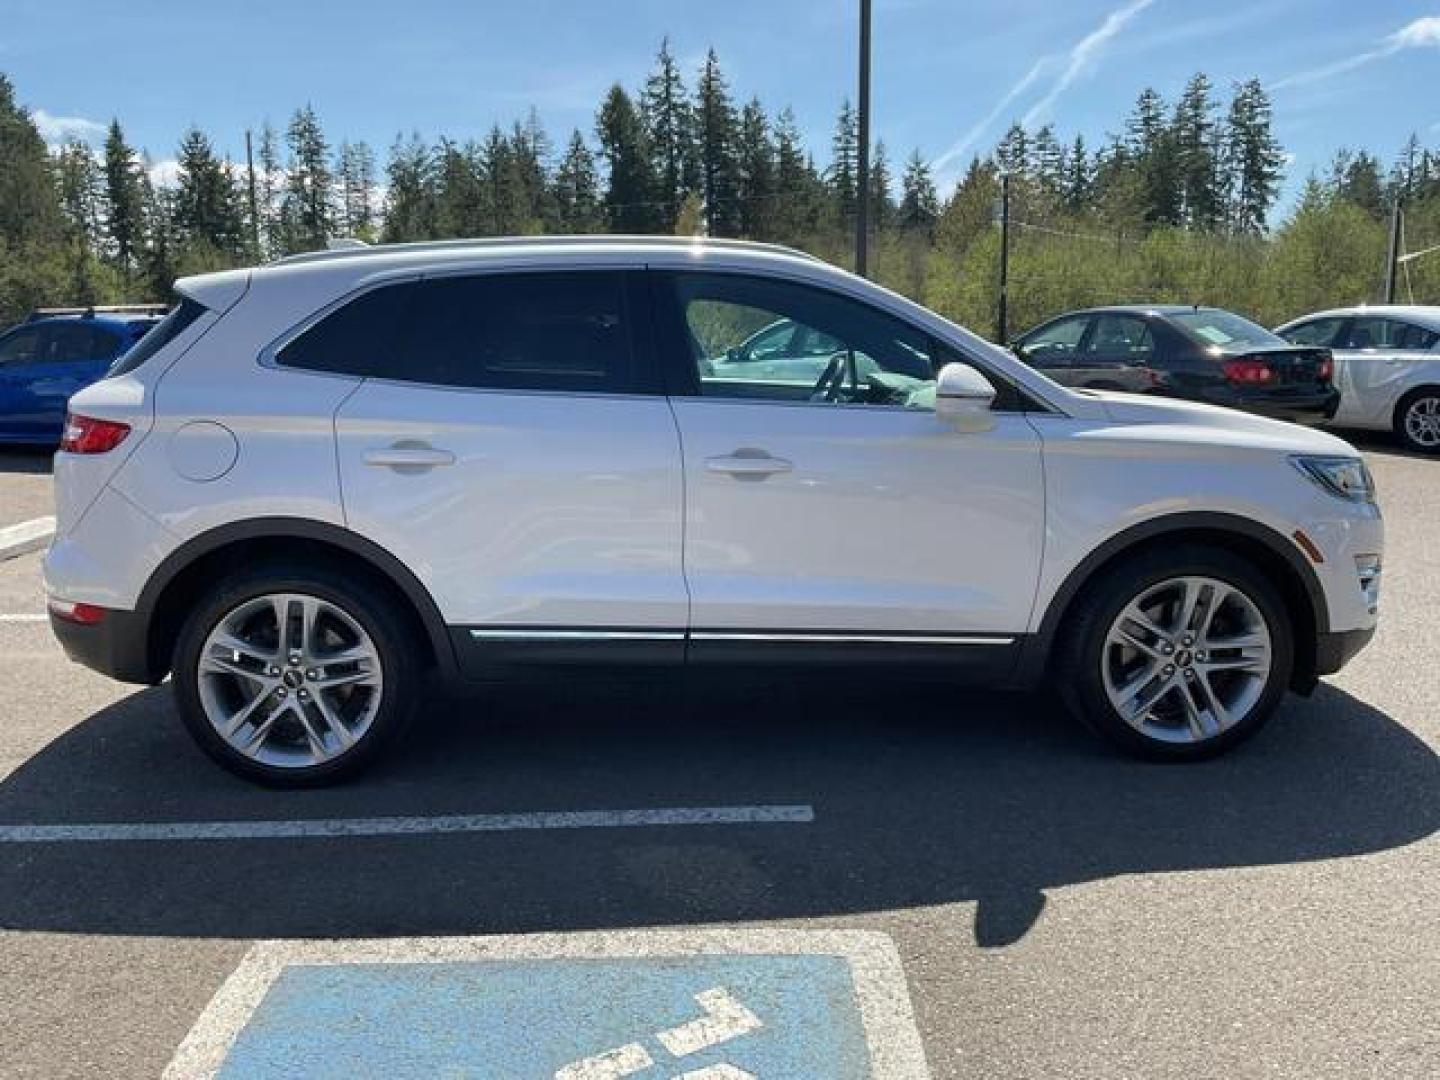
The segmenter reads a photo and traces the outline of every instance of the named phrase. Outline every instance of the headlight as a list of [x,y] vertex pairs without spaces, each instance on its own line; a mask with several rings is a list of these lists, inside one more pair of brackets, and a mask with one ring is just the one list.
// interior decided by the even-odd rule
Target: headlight
[[1375,501],[1375,490],[1372,478],[1363,461],[1357,458],[1321,456],[1295,456],[1290,459],[1302,473],[1330,494],[1348,501],[1366,503]]

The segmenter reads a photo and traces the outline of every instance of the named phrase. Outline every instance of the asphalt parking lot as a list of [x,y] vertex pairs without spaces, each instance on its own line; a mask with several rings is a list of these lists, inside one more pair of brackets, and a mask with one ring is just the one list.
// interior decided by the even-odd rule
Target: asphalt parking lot
[[[1265,733],[1226,759],[1191,767],[1150,766],[1116,758],[1077,729],[1049,699],[996,696],[876,678],[591,682],[518,688],[477,700],[431,696],[404,751],[357,783],[334,790],[286,794],[250,788],[208,764],[178,727],[166,689],[113,685],[66,661],[45,626],[35,553],[0,564],[0,1077],[156,1076],[167,1069],[239,964],[264,965],[267,949],[340,950],[361,939],[394,939],[401,960],[438,935],[451,940],[435,956],[495,959],[489,941],[525,956],[619,940],[683,948],[717,926],[773,935],[769,952],[804,954],[800,932],[869,932],[846,940],[892,951],[900,963],[873,991],[892,1034],[912,1024],[933,1077],[1434,1077],[1440,1070],[1440,681],[1440,464],[1365,441],[1390,529],[1381,629],[1369,651],[1307,701],[1292,697]],[[0,525],[50,512],[38,458],[0,455]],[[336,835],[335,823],[444,818],[452,830]],[[692,808],[789,808],[785,814],[705,824],[666,813]],[[197,824],[292,822],[279,835],[206,837]],[[566,1021],[552,1004],[515,1020],[535,1043]],[[726,974],[762,1002],[781,1008],[759,969]],[[110,822],[157,828],[117,839],[87,828]],[[359,1054],[395,1033],[360,1025]],[[641,1079],[677,1075],[662,1063],[630,1070]],[[354,954],[376,962],[386,949],[371,942]],[[28,826],[72,826],[27,841]],[[424,1023],[447,1029],[442,1007]]]

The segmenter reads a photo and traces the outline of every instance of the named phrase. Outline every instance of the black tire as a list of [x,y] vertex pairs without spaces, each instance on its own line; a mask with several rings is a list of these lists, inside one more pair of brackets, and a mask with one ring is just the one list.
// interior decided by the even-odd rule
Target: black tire
[[[1067,705],[1087,727],[1113,745],[1134,756],[1152,760],[1175,761],[1199,760],[1219,755],[1254,735],[1267,721],[1287,691],[1294,664],[1294,627],[1283,598],[1254,564],[1231,551],[1197,544],[1184,544],[1173,548],[1150,548],[1107,569],[1083,589],[1061,628],[1056,660],[1059,689]],[[1131,601],[1170,579],[1187,576],[1216,579],[1242,592],[1263,618],[1270,636],[1272,667],[1257,700],[1236,724],[1212,736],[1195,742],[1169,742],[1145,734],[1125,721],[1112,703],[1104,685],[1102,670],[1108,631]]]
[[1393,419],[1393,430],[1400,444],[1412,452],[1430,455],[1440,454],[1440,443],[1430,445],[1417,441],[1407,429],[1406,420],[1407,414],[1416,403],[1426,399],[1436,401],[1436,408],[1440,410],[1440,387],[1428,386],[1415,389],[1404,396],[1397,405]]
[[[282,560],[246,568],[219,581],[193,609],[178,634],[172,671],[173,687],[181,719],[196,742],[209,756],[232,773],[265,786],[287,788],[322,786],[351,777],[373,764],[402,734],[415,710],[423,684],[423,659],[416,645],[411,622],[387,592],[367,582],[309,562]],[[199,665],[206,638],[223,618],[248,600],[279,592],[311,595],[342,610],[368,634],[378,657],[382,678],[378,705],[367,728],[351,748],[319,764],[276,766],[252,759],[229,745],[208,719],[201,695]]]

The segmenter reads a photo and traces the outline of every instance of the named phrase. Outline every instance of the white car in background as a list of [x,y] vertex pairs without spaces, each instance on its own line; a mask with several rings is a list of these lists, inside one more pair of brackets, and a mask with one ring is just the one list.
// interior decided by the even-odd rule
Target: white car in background
[[1342,393],[1339,408],[1332,421],[1336,426],[1394,431],[1405,446],[1423,453],[1440,453],[1440,306],[1363,306],[1315,313],[1279,326],[1275,332],[1293,344],[1330,347],[1336,360],[1335,383]]

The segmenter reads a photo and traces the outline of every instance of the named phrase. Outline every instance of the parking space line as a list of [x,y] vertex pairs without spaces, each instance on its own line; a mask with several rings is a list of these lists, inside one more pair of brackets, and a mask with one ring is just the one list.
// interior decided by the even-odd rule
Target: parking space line
[[682,807],[595,811],[573,811],[415,817],[199,822],[0,825],[0,843],[166,842],[367,837],[569,829],[769,824],[806,824],[814,821],[814,809],[808,805],[758,805],[748,806]]
[[48,615],[41,613],[0,613],[0,624],[21,624],[40,623],[48,621]]
[[41,549],[48,545],[55,532],[56,518],[52,516],[46,516],[0,528],[0,562]]
[[[444,965],[530,961],[673,961],[711,957],[836,957],[845,961],[869,1059],[867,1074],[892,1080],[927,1080],[930,1076],[898,952],[889,936],[880,931],[754,927],[713,929],[589,931],[472,937],[333,940],[269,940],[256,943],[210,1001],[164,1071],[164,1080],[207,1080],[222,1072],[228,1054],[286,969],[353,968],[374,965]],[[717,1066],[685,1074],[711,1077],[748,1075],[737,1069]],[[625,1044],[622,1065],[639,1064],[641,1054],[650,1057],[644,1046]],[[544,1027],[537,1022],[534,1034],[539,1039]],[[608,1064],[615,1064],[618,1054],[610,1054]]]

